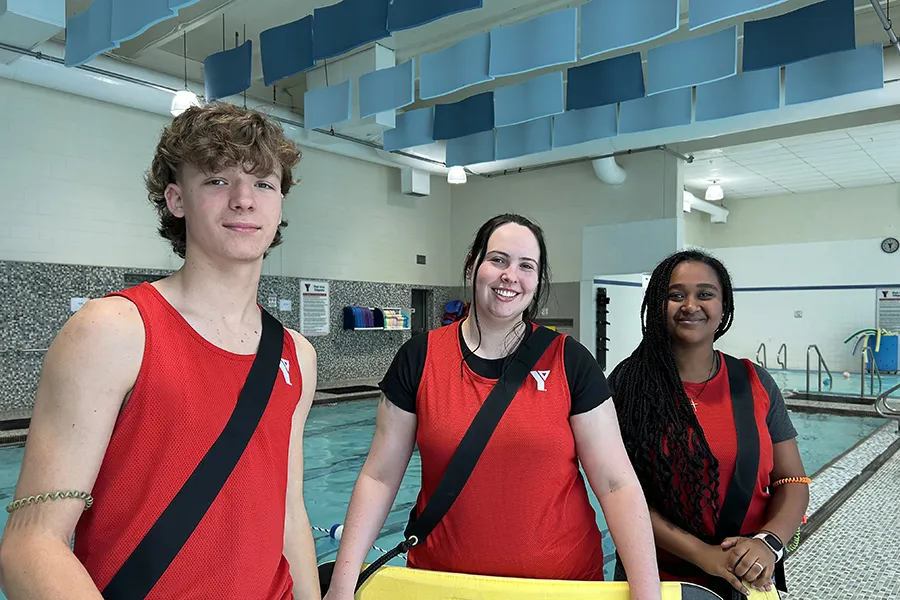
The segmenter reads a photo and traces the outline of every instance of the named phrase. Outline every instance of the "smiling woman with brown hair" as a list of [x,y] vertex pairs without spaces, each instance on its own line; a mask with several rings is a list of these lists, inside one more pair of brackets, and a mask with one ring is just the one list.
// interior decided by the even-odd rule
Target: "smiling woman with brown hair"
[[[730,328],[734,313],[733,286],[723,263],[700,251],[690,250],[673,254],[660,263],[653,272],[642,304],[642,340],[632,355],[615,368],[610,378],[624,442],[650,506],[661,579],[697,582],[728,598],[753,588],[770,589],[773,576],[777,588],[784,589],[783,562],[785,545],[799,526],[808,504],[808,484],[796,442],[796,435],[777,385],[766,371],[746,359],[736,359],[714,349],[714,343]],[[617,564],[617,580],[626,575]]]

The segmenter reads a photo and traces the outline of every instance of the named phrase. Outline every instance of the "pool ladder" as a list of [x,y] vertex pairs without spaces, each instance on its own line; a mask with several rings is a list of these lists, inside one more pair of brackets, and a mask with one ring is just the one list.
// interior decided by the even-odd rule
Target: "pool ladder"
[[[780,347],[776,356],[776,360],[783,370],[788,370],[787,363],[788,349],[786,343],[782,343]],[[782,350],[783,352],[783,360],[782,357]]]
[[[861,377],[861,382],[860,397],[865,398],[865,377],[866,361],[867,355],[871,360],[871,369],[869,373],[870,377],[870,393],[873,397],[882,394],[883,385],[881,376],[876,364],[874,354],[871,348],[863,345],[861,355],[860,371]],[[874,377],[877,376],[879,385],[879,391],[877,395],[874,391]]]
[[898,420],[900,420],[900,405],[892,405],[889,401],[889,396],[900,388],[900,382],[898,384],[879,394],[875,403],[875,409],[882,417]]
[[807,397],[809,397],[810,391],[810,376],[811,372],[810,361],[810,351],[815,350],[818,362],[817,366],[818,382],[818,392],[821,393],[822,389],[822,369],[824,369],[828,376],[830,384],[833,384],[834,379],[817,345],[813,344],[808,346],[807,353],[806,382],[806,391]]
[[[764,342],[759,345],[756,355],[756,363],[765,369],[767,369],[767,349]],[[762,354],[762,360],[760,360],[760,354]]]

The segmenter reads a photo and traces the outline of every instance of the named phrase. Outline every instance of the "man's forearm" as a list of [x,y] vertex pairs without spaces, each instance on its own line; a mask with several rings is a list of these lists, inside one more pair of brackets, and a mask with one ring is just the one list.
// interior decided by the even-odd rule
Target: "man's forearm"
[[103,600],[98,588],[84,567],[66,544],[61,540],[35,537],[23,532],[6,531],[0,553],[0,585],[8,600]]
[[288,561],[293,582],[293,595],[296,600],[320,600],[321,596],[314,540],[308,518],[298,517],[289,520],[286,529],[284,552],[285,556]]
[[618,553],[628,574],[628,581],[632,600],[660,599],[660,584],[653,533],[649,512],[641,489],[637,484],[623,486],[599,498],[601,506]]

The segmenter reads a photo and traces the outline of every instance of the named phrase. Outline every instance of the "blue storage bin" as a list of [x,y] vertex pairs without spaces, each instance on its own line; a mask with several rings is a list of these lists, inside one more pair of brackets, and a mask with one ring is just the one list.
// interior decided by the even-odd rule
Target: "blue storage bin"
[[895,372],[900,370],[899,362],[900,364],[900,344],[898,344],[900,337],[895,335],[881,337],[879,351],[875,352],[876,340],[876,335],[871,335],[867,340],[867,345],[872,351],[875,357],[875,362],[877,367],[880,372]]

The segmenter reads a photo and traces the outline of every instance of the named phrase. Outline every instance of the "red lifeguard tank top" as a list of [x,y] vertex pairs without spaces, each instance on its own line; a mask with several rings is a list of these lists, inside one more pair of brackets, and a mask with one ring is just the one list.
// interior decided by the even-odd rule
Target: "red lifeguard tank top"
[[[105,587],[176,494],[223,429],[234,408],[255,355],[237,355],[218,348],[199,335],[152,285],[146,283],[114,294],[127,298],[137,306],[143,321],[146,339],[142,364],[131,395],[118,418],[92,492],[95,504],[83,514],[76,528],[74,551],[100,590]],[[293,584],[283,550],[289,445],[292,417],[303,387],[292,336],[285,331],[281,366],[270,401],[250,442],[225,485],[180,552],[148,595],[147,600],[179,598],[238,598],[274,600],[291,600]]]
[[[603,580],[602,536],[580,472],[570,422],[571,401],[564,363],[564,336],[559,335],[544,354],[511,403],[487,445],[458,499],[421,546],[413,547],[408,554],[409,567],[448,572],[515,577],[572,580]],[[416,399],[417,441],[422,463],[422,488],[415,507],[420,515],[462,438],[496,381],[481,377],[464,365],[459,339],[460,322],[430,332],[424,368]]]

